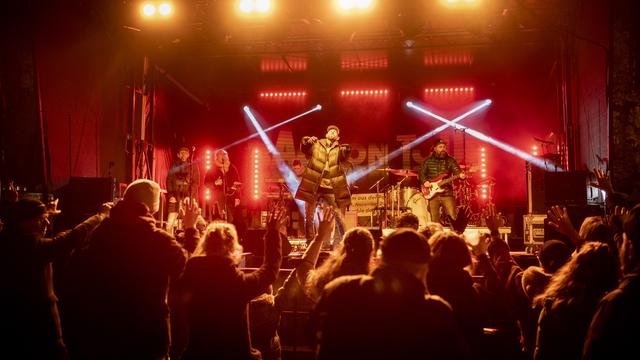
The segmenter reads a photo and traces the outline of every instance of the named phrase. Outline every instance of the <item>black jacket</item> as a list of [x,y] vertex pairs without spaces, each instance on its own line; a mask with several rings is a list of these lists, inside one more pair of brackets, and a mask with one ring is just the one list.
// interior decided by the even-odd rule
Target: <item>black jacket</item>
[[[462,171],[456,160],[447,154],[444,158],[437,158],[433,153],[428,157],[426,158],[421,167],[419,172],[420,178],[420,184],[422,184],[426,181],[429,181],[443,174],[450,176],[460,174]],[[442,187],[446,190],[439,195],[441,196],[452,196],[452,189],[451,184],[447,184]]]

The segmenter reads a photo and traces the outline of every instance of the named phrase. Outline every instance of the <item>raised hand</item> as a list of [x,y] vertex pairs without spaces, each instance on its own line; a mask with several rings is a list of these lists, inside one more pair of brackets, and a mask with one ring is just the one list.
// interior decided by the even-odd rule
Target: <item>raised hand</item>
[[504,226],[504,220],[500,212],[496,213],[495,205],[491,204],[486,207],[485,217],[484,215],[485,222],[487,227],[491,232],[500,230],[499,228]]
[[457,233],[462,234],[465,230],[468,224],[470,218],[472,214],[470,207],[466,206],[459,206],[457,212],[456,219],[451,221],[451,226]]
[[334,209],[330,207],[321,206],[321,211],[319,215],[319,219],[318,236],[323,239],[328,239],[332,232],[333,231],[335,222],[334,221],[336,215]]
[[285,236],[287,235],[287,225],[289,217],[288,216],[285,208],[281,206],[275,206],[269,214],[267,225],[269,229],[275,230],[279,232]]
[[[101,204],[98,210],[97,214],[101,216],[101,217],[105,217],[109,215],[111,209],[114,205],[114,203],[112,202],[108,202]],[[57,205],[57,201],[56,199],[56,203]]]
[[609,172],[601,169],[594,169],[593,172],[596,178],[596,182],[594,184],[592,181],[591,185],[604,191],[610,193],[614,190],[609,176]]
[[188,198],[183,199],[183,207],[180,208],[180,215],[182,218],[184,228],[195,228],[197,222],[200,215],[200,210],[198,206],[197,200]]
[[309,137],[308,142],[310,144],[315,144],[313,143],[317,142],[318,138],[314,136],[310,136],[312,137]]

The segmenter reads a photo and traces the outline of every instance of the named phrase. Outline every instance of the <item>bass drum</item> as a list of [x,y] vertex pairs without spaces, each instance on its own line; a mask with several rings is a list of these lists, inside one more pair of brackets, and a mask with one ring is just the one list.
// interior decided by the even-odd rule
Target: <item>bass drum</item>
[[422,193],[418,192],[412,195],[407,202],[406,206],[409,210],[411,212],[417,216],[419,220],[419,232],[425,229],[427,225],[431,220],[430,215],[428,209],[428,203]]

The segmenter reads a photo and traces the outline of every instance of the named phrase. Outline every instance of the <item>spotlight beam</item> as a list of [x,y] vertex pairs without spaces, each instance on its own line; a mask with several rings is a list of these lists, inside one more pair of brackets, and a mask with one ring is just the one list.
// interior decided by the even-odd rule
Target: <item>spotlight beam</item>
[[[318,105],[307,111],[288,119],[283,121],[268,128],[261,131],[266,133],[272,130],[309,114],[322,109],[322,106],[318,104]],[[256,137],[260,135],[260,133],[256,132],[244,138],[238,140],[226,146],[222,147],[222,149],[227,149],[234,146],[242,143]]]
[[[444,124],[422,135],[411,142],[393,151],[383,158],[381,158],[363,169],[357,170],[347,176],[348,183],[352,183],[360,179],[385,164],[390,160],[395,158],[401,155],[405,148],[411,149],[412,148],[443,131],[452,125],[448,124]],[[454,124],[466,118],[488,106],[493,102],[488,99],[483,101],[478,105],[463,114],[458,116],[450,122]],[[406,103],[409,108],[409,104],[413,104],[411,101]]]
[[[252,111],[248,106],[244,106],[243,110],[252,123],[261,139],[267,148],[267,149],[273,156],[276,160],[277,166],[287,185],[291,192],[293,198],[299,185],[298,179],[290,167],[283,161],[279,152],[273,143],[266,134],[266,130],[262,129],[262,128]],[[301,200],[296,200],[296,204],[304,215],[304,204]]]
[[411,102],[407,102],[406,106],[411,109],[439,120],[445,123],[445,125],[451,126],[463,131],[468,134],[480,140],[493,145],[530,163],[542,169],[547,170],[551,164],[554,168],[560,169],[557,165],[553,163],[534,156],[526,152],[509,145],[494,138],[486,135],[478,131],[451,121],[429,111]]

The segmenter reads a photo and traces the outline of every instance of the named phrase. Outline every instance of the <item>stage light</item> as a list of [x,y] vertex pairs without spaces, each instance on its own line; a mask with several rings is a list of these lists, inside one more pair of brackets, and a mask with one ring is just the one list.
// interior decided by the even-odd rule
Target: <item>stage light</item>
[[273,98],[273,97],[281,99],[287,99],[300,100],[305,97],[306,97],[307,93],[306,91],[297,90],[297,91],[278,92],[268,91],[264,91],[259,93],[259,97],[264,98]]
[[[320,111],[323,107],[319,104],[307,111],[288,119],[281,122],[268,128],[263,130],[265,133],[286,124],[300,118],[312,113],[316,111]],[[248,140],[256,137],[260,135],[258,131],[255,133],[250,135],[244,138],[238,140],[230,144],[223,147],[222,149],[226,149],[244,142]]]
[[387,95],[389,94],[389,90],[385,89],[380,89],[370,90],[361,89],[357,90],[341,90],[339,94],[343,97],[357,95],[355,96],[360,96],[362,95],[367,96],[371,96],[376,97],[382,95]]
[[269,13],[272,9],[272,0],[240,0],[238,3],[238,9],[240,13],[247,14],[265,14]]
[[259,150],[256,148],[254,151],[254,157],[253,161],[254,165],[254,173],[253,190],[254,196],[253,196],[255,200],[259,199],[259,192],[260,188],[259,179]]
[[[299,185],[298,178],[291,168],[282,160],[280,153],[272,142],[268,137],[265,130],[261,126],[252,111],[248,106],[244,106],[243,110],[252,123],[264,144],[271,155],[272,155],[276,162],[277,167],[293,197]],[[304,203],[299,200],[295,200],[300,212],[304,214]]]
[[374,4],[374,0],[336,0],[336,5],[339,11],[343,12],[364,11],[372,8]]
[[557,171],[564,171],[558,165],[531,155],[521,150],[507,144],[468,127],[458,124],[454,121],[446,119],[408,101],[406,106],[415,110],[438,120],[439,120],[447,125],[463,131],[468,134],[480,140],[493,145],[530,163],[542,169],[557,168]]
[[[388,161],[401,155],[405,149],[410,149],[418,145],[443,131],[452,125],[444,124],[422,135],[411,142],[393,151],[386,156],[375,161],[365,168],[355,170],[347,175],[347,182],[351,184],[357,181],[371,172],[388,163]],[[454,123],[460,121],[483,109],[491,104],[491,100],[484,100],[470,110],[457,117],[450,122]],[[407,101],[406,106],[410,108],[415,106],[412,101]]]
[[158,11],[161,16],[168,16],[172,14],[173,10],[173,6],[169,3],[161,3],[158,8]]
[[142,15],[146,17],[150,17],[155,15],[156,11],[156,7],[154,4],[150,3],[146,3],[142,5],[141,10]]

